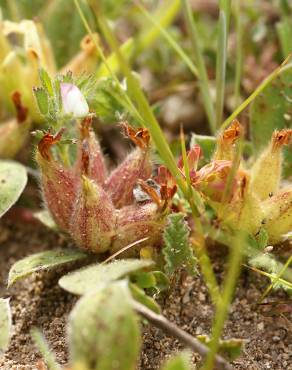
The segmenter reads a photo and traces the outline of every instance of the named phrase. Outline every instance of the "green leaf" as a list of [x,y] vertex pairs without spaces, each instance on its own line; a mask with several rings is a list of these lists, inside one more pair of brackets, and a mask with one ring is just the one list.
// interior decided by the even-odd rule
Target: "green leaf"
[[259,249],[264,249],[267,245],[269,237],[269,235],[267,231],[263,228],[261,228],[259,232],[256,236],[256,237],[258,244]]
[[9,344],[11,334],[12,326],[12,321],[10,307],[9,303],[9,299],[6,299],[0,298],[0,358],[2,355],[6,350]]
[[49,110],[49,101],[47,93],[45,89],[43,88],[35,88],[33,91],[35,96],[40,113],[45,116],[48,114]]
[[0,217],[9,210],[10,207],[17,201],[25,187],[27,182],[27,174],[24,166],[18,163],[11,161],[0,161]]
[[152,288],[156,286],[156,280],[154,274],[151,272],[145,272],[141,271],[143,272],[138,272],[132,275],[131,280],[141,288],[145,289],[150,288]]
[[10,286],[17,281],[35,272],[60,266],[60,265],[78,260],[86,257],[87,254],[78,250],[72,249],[56,249],[31,255],[15,263],[10,270],[8,280],[8,286]]
[[42,355],[45,362],[49,370],[62,370],[61,366],[56,362],[55,356],[53,352],[51,351],[47,342],[43,335],[38,329],[34,328],[31,332],[31,335],[39,350]]
[[[234,360],[240,356],[244,340],[240,339],[230,338],[230,339],[219,340],[219,353],[225,357],[230,361]],[[199,340],[204,344],[206,344],[209,348],[211,339],[206,335],[201,335],[197,336],[198,341]]]
[[165,259],[165,272],[169,275],[173,275],[178,268],[182,268],[186,270],[192,275],[197,273],[196,267],[197,261],[193,254],[193,252],[189,242],[189,238],[190,230],[186,222],[182,213],[175,213],[168,216],[168,223],[164,231],[163,238],[165,245],[162,251],[164,255]]
[[86,267],[63,276],[59,281],[59,285],[64,289],[74,294],[81,295],[99,288],[128,274],[146,267],[150,267],[154,263],[150,260],[126,259],[124,260],[118,260],[105,264],[97,264]]
[[54,95],[54,90],[53,83],[51,79],[51,78],[47,72],[44,68],[41,68],[39,72],[40,79],[43,87],[43,89],[49,96],[53,97]]
[[53,230],[57,230],[58,228],[51,215],[48,210],[44,209],[34,213],[34,217],[47,227]]
[[[270,84],[256,97],[251,106],[250,116],[251,126],[251,136],[255,152],[258,153],[268,144],[271,138],[273,131],[277,129],[281,129],[287,127],[291,127],[292,121],[292,107],[291,103],[292,99],[292,71],[291,66],[287,67],[277,77],[274,81]],[[285,159],[284,168],[284,175],[288,176],[292,174],[292,168],[291,164],[292,158],[292,149],[288,147],[289,148],[284,148]]]
[[137,285],[130,283],[129,286],[130,289],[133,297],[135,300],[144,305],[148,308],[157,313],[161,313],[161,311],[160,307],[155,300],[146,294],[143,289],[140,289]]
[[190,354],[187,352],[182,352],[169,360],[162,368],[162,370],[189,370],[191,369],[190,364]]
[[140,333],[137,316],[132,310],[131,297],[126,281],[121,282],[114,283],[96,292],[91,292],[80,299],[73,310],[69,318],[69,327],[68,334],[69,338],[70,358],[72,364],[80,364],[80,367],[89,370],[135,370],[140,347]]

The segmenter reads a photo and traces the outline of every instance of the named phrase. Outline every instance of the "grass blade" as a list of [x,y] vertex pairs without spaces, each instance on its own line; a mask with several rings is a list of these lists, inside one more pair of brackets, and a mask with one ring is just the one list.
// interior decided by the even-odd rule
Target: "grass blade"
[[208,75],[199,43],[198,39],[199,40],[197,28],[193,18],[191,8],[188,0],[181,0],[185,19],[186,19],[187,26],[191,42],[195,60],[199,75],[198,76],[200,89],[202,97],[204,107],[207,115],[210,128],[211,132],[214,134],[216,130],[216,120],[214,107],[211,96],[210,92]]

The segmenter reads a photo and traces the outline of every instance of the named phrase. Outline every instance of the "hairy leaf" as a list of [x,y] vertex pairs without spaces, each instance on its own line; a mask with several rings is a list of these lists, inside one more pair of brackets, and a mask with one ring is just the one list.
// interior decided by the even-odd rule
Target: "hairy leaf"
[[68,334],[69,338],[70,356],[72,364],[81,364],[88,370],[110,370],[114,369],[123,370],[135,370],[140,346],[140,332],[137,318],[132,309],[131,300],[131,296],[126,281],[113,283],[102,289],[96,292],[92,292],[82,297],[76,305],[71,314],[69,320],[69,327]]
[[7,348],[9,344],[11,334],[12,326],[11,312],[10,310],[9,299],[6,299],[0,298],[0,358]]
[[18,199],[25,187],[27,182],[27,174],[25,168],[21,164],[11,161],[0,161],[0,217],[9,210],[9,209]]
[[150,260],[129,259],[125,260],[119,260],[111,262],[107,264],[98,264],[83,268],[63,276],[59,281],[59,285],[64,289],[74,294],[81,295],[104,286],[105,285],[113,281],[117,280],[130,273],[150,266],[154,263]]
[[163,253],[165,258],[165,270],[167,274],[172,275],[177,269],[181,268],[186,270],[193,275],[197,272],[196,267],[197,262],[189,242],[189,237],[190,231],[188,226],[184,219],[183,214],[179,213],[175,213],[168,216],[168,223],[164,231],[163,238],[165,245],[163,249]]
[[27,257],[15,263],[11,268],[9,273],[8,282],[8,286],[10,286],[17,281],[31,274],[42,270],[54,268],[66,263],[72,262],[86,257],[87,254],[78,250],[72,249],[57,249],[34,254]]

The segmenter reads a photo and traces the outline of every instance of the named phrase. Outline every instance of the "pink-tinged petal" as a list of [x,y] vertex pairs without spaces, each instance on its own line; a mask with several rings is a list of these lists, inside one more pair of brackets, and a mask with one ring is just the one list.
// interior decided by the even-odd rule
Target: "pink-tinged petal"
[[112,172],[107,180],[106,180],[104,188],[111,198],[116,208],[120,208],[126,205],[130,205],[134,200],[133,191],[136,184],[139,179],[147,180],[151,176],[152,172],[152,165],[149,150],[147,149],[136,148],[133,152],[129,154],[123,162]]
[[85,98],[78,87],[73,84],[69,83],[61,83],[60,86],[63,110],[64,114],[69,114],[76,118],[86,117],[89,113],[89,108]]
[[76,173],[79,178],[81,174],[86,173],[87,177],[93,180],[98,184],[103,186],[107,176],[107,171],[103,154],[99,143],[94,132],[91,128],[91,117],[86,117],[82,122],[80,128],[80,139],[78,142],[78,154],[75,169],[76,167]]
[[[198,170],[197,169],[198,163],[200,158],[202,154],[202,151],[200,146],[196,144],[188,151],[187,156],[187,162],[190,172]],[[181,157],[178,162],[178,166],[182,171],[184,167],[184,166],[182,157]]]
[[72,237],[79,246],[95,253],[102,253],[108,250],[110,246],[116,230],[116,215],[114,207],[109,197],[103,189],[93,181],[84,176],[82,178],[82,185],[76,202],[75,202],[70,229],[70,233]]
[[[232,166],[232,162],[225,160],[218,160],[210,163],[203,167],[198,171],[194,181],[193,186],[200,191],[209,198],[214,201],[221,202],[224,194],[227,182]],[[236,175],[234,179],[231,187],[229,200],[234,196],[237,190],[239,191],[242,177],[240,171],[237,171]]]
[[134,205],[128,206],[116,211],[117,213],[117,219],[116,236],[112,244],[110,251],[114,253],[120,250],[130,244],[141,239],[148,237],[148,238],[145,242],[140,244],[135,248],[129,250],[126,254],[128,256],[134,255],[144,244],[152,246],[160,242],[164,223],[164,219],[158,210],[158,207],[155,203],[151,202],[141,205]]

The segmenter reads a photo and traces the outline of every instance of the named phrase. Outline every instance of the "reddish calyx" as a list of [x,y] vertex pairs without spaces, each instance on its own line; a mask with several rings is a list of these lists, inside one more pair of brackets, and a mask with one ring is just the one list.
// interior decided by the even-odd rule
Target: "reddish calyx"
[[149,132],[147,129],[143,128],[139,128],[135,130],[135,129],[131,127],[128,123],[124,122],[120,124],[122,126],[124,130],[124,134],[131,139],[134,143],[136,145],[142,149],[146,149],[149,147],[150,137]]
[[52,159],[52,155],[50,150],[53,145],[60,141],[63,134],[66,128],[62,128],[54,135],[49,132],[45,133],[43,137],[38,144],[38,149],[42,157],[48,161]]

